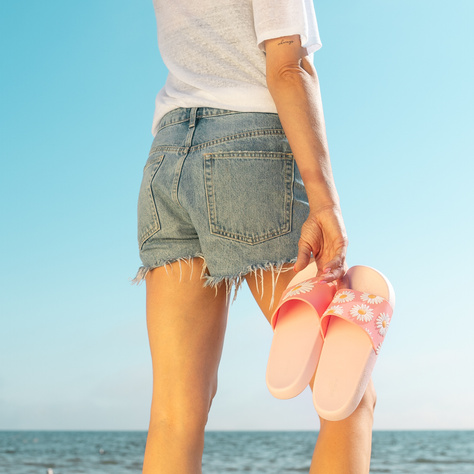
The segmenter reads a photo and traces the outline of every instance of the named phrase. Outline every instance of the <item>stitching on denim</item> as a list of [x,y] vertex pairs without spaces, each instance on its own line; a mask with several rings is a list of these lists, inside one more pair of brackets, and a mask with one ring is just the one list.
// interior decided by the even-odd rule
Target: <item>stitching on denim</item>
[[189,149],[188,147],[184,147],[169,145],[157,145],[151,149],[150,154],[151,154],[158,151],[161,152],[184,153],[186,153]]
[[262,136],[271,135],[284,135],[284,131],[281,129],[260,129],[262,130],[257,130],[245,132],[228,136],[202,143],[198,145],[194,145],[190,150],[195,151],[224,142],[229,141],[236,139],[250,137]]
[[182,120],[177,120],[166,124],[159,128],[156,133],[157,134],[162,130],[168,127],[169,126],[177,124],[182,123],[189,121],[189,117]]
[[280,129],[264,129],[248,132],[244,132],[237,134],[227,136],[216,139],[196,145],[190,147],[186,147],[167,145],[156,145],[150,150],[150,154],[151,154],[157,151],[167,151],[179,153],[193,152],[211,146],[236,139],[251,137],[274,135],[284,135],[284,131]]
[[[244,113],[246,112],[232,111],[227,111],[229,112],[217,113],[212,113],[203,115],[201,114],[196,115],[196,118],[198,119],[205,118],[203,119],[210,118],[228,115],[232,115],[240,113]],[[169,127],[168,126],[177,124],[189,121],[189,117],[188,117],[184,119],[177,119],[168,123],[157,129],[157,133],[165,128]]]
[[267,157],[270,159],[279,159],[283,158],[288,159],[293,159],[293,153],[276,152],[272,151],[260,150],[249,151],[241,150],[234,151],[233,149],[228,151],[216,152],[211,152],[204,154],[205,158],[206,156],[218,158],[223,157],[227,158],[229,157],[248,158],[252,158]]
[[[286,153],[266,151],[254,151],[250,152],[240,151],[228,151],[219,153],[208,153],[203,155],[204,159],[204,171],[205,189],[209,220],[209,230],[211,234],[250,245],[256,245],[274,238],[285,235],[291,232],[292,226],[292,208],[294,200],[294,195],[292,187],[294,176],[294,161],[292,153]],[[285,224],[277,228],[269,229],[266,233],[261,233],[257,236],[245,235],[225,230],[222,226],[217,223],[214,189],[212,182],[212,170],[211,159],[214,157],[223,157],[227,158],[232,157],[246,158],[271,157],[268,159],[284,159],[284,184],[285,188],[283,208],[284,218]]]
[[151,156],[157,153],[150,152],[148,158],[148,159],[144,167],[143,171],[147,170],[146,169],[160,161],[162,161],[165,155],[164,154],[162,155],[157,156],[156,158],[150,161]]
[[155,161],[154,164],[156,168],[152,173],[149,180],[147,184],[147,196],[152,207],[153,226],[143,234],[141,236],[139,246],[141,249],[148,238],[149,238],[161,229],[161,224],[159,218],[158,211],[156,207],[156,203],[153,195],[152,186],[153,181],[164,159],[160,159],[162,160]]

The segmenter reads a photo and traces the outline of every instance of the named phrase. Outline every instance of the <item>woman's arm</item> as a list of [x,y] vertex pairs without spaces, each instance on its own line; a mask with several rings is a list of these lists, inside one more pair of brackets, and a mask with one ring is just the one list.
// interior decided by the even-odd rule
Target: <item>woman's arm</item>
[[333,178],[326,135],[318,77],[314,67],[305,55],[305,50],[301,47],[299,34],[265,41],[266,59],[266,74],[267,84],[276,106],[278,114],[303,180],[308,197],[310,209],[310,215],[302,228],[298,257],[295,267],[296,272],[307,266],[312,251],[318,266],[318,275],[327,282],[342,277],[345,269],[345,257],[347,246],[347,237],[339,204],[339,199]]

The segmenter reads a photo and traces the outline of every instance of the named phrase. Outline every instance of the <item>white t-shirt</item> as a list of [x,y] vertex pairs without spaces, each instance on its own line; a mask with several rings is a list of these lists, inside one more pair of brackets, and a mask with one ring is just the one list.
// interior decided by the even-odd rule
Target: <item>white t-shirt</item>
[[158,43],[162,58],[169,72],[165,85],[157,94],[151,134],[156,135],[158,123],[166,113],[177,107],[211,107],[246,112],[265,112],[276,113],[276,107],[266,85],[264,41],[268,39],[298,34],[311,60],[314,52],[321,47],[316,17],[312,0],[153,0],[157,22]]

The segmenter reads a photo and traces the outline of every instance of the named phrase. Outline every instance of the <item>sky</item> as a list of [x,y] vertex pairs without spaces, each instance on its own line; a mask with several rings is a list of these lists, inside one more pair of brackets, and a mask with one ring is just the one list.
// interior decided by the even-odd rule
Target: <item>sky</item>
[[[152,0],[2,2],[0,9],[0,97],[1,103],[0,240],[0,429],[147,430],[150,405],[152,375],[145,320],[145,287],[129,284],[140,264],[136,239],[136,207],[142,171],[153,138],[151,132],[155,98],[168,74],[159,56]],[[473,324],[473,258],[474,91],[473,31],[474,2],[429,0],[316,1],[315,5],[323,47],[313,57],[320,81],[332,165],[349,239],[348,265],[369,265],[382,271],[394,284],[397,300],[393,321],[373,373],[378,396],[374,429],[474,429]],[[272,398],[264,382],[272,331],[245,286],[231,308],[219,374],[219,388],[209,417],[208,430],[317,430],[319,426],[309,389],[291,401]]]

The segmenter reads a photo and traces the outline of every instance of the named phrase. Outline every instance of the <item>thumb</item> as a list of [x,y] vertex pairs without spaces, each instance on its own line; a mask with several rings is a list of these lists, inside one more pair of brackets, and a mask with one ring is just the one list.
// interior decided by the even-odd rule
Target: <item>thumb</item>
[[298,246],[298,251],[297,260],[293,268],[295,273],[297,273],[302,270],[310,263],[311,253],[311,249],[303,245]]

